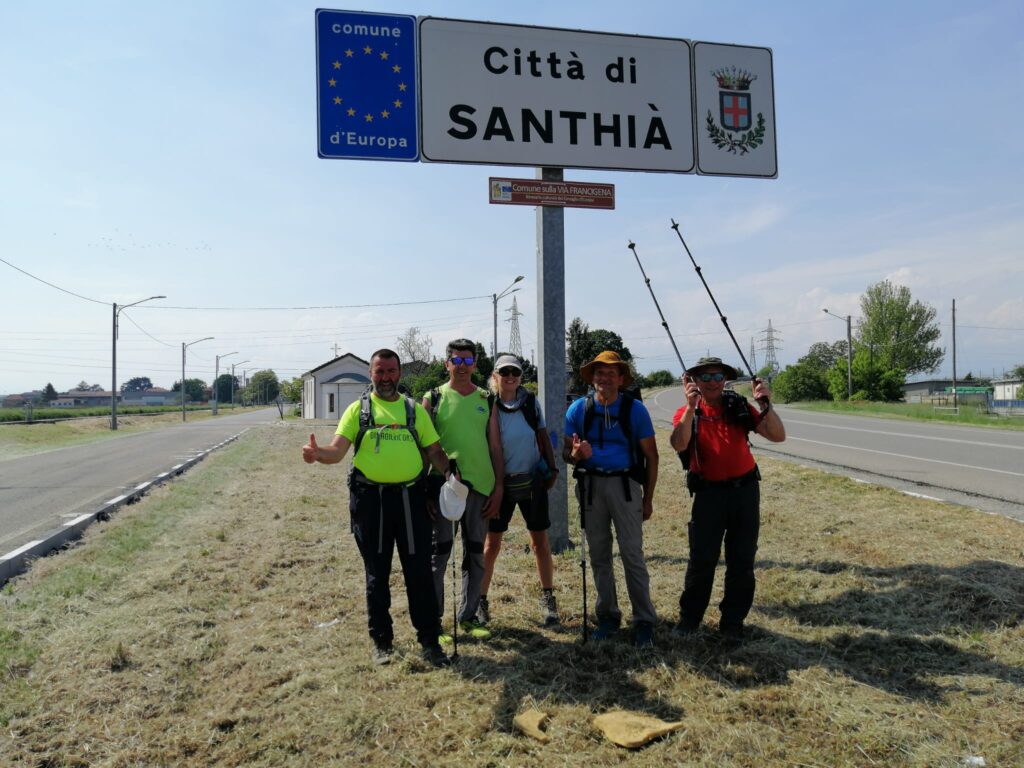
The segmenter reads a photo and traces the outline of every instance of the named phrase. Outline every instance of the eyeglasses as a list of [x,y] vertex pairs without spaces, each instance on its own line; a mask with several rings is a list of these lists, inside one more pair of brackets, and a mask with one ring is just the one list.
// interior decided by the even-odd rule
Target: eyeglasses
[[521,371],[517,369],[509,367],[506,367],[499,369],[498,374],[503,377],[517,377],[521,375]]
[[703,373],[699,374],[699,379],[703,382],[711,382],[709,381],[722,382],[725,378],[725,374],[721,372],[717,372],[715,373]]
[[474,364],[475,360],[474,356],[453,356],[448,359],[452,364],[456,366],[463,365],[470,366]]

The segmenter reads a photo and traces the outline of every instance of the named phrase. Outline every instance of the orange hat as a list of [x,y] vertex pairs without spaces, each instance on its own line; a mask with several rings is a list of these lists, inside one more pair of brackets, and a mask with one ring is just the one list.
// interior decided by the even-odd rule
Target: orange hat
[[614,351],[606,350],[598,354],[593,361],[589,362],[581,368],[580,373],[581,378],[588,384],[592,384],[594,372],[597,365],[614,365],[618,366],[623,378],[621,386],[628,387],[633,384],[634,378],[628,364]]

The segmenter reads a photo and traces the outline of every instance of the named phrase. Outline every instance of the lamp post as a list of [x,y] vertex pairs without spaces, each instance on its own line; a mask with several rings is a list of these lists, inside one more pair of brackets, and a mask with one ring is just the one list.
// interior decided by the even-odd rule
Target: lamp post
[[823,312],[846,322],[847,328],[847,340],[848,344],[847,351],[847,359],[848,365],[847,369],[848,389],[848,400],[851,400],[853,391],[852,386],[852,318],[850,314],[843,317],[830,312],[826,307]]
[[233,410],[234,404],[235,380],[235,369],[236,365],[241,365],[250,362],[249,360],[244,360],[237,363],[232,364],[231,369],[231,404]]
[[237,351],[215,356],[215,375],[213,385],[213,398],[212,413],[215,417],[218,413],[218,402],[219,400],[217,388],[217,380],[219,377],[219,360],[224,357],[237,354]]
[[512,287],[525,278],[521,275],[515,278],[513,282],[500,293],[492,294],[493,314],[493,335],[492,358],[496,358],[497,354],[497,304],[500,299],[512,293],[516,292],[520,289]]
[[167,296],[159,295],[149,297],[130,304],[118,307],[117,303],[112,303],[113,313],[112,346],[112,380],[111,403],[111,414],[110,429],[116,431],[117,429],[117,351],[116,347],[118,336],[118,317],[121,311],[128,308],[147,301],[155,299],[163,299]]
[[185,371],[186,351],[187,347],[206,340],[211,340],[215,337],[205,337],[188,343],[182,343],[182,373],[180,390],[182,410],[182,421],[186,422],[185,391]]

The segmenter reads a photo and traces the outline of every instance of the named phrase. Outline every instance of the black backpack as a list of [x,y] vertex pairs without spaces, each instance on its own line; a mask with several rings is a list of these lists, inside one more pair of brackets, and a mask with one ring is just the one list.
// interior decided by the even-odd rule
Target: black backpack
[[[621,401],[617,419],[629,446],[631,466],[628,473],[630,478],[643,485],[646,481],[646,457],[640,449],[632,434],[631,415],[633,403],[638,399],[628,392],[620,390]],[[584,411],[583,438],[589,441],[589,433],[596,416],[594,393],[589,393],[585,399]],[[599,422],[598,444],[603,444],[603,424]]]
[[[742,426],[748,435],[754,429],[753,418],[749,411],[747,399],[738,393],[731,390],[724,390],[722,394],[723,398],[723,418],[726,422]],[[690,473],[690,464],[691,448],[695,453],[700,413],[699,406],[695,411],[693,420],[691,438],[685,450],[677,452],[685,472]]]
[[495,403],[501,412],[510,413],[521,412],[524,418],[535,434],[539,428],[539,421],[537,415],[536,396],[528,390],[526,390],[526,395],[521,405],[513,407],[506,406],[499,398],[495,398]]

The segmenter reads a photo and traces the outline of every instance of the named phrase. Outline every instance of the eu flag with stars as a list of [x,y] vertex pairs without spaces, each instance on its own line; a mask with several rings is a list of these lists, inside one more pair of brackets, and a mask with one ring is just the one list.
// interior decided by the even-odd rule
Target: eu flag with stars
[[416,82],[416,20],[414,16],[317,9],[316,14],[316,49],[318,128],[318,155],[323,158],[417,161],[419,157]]

